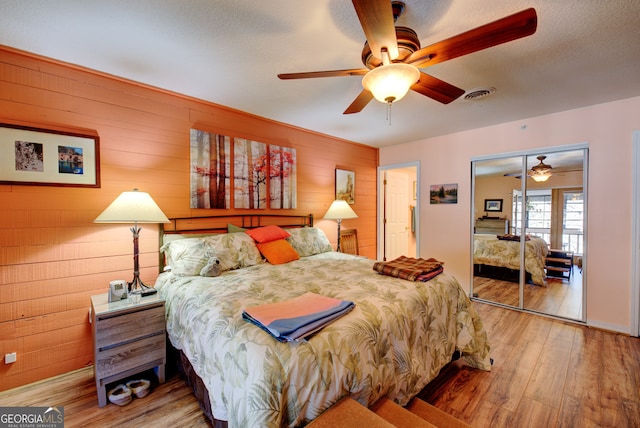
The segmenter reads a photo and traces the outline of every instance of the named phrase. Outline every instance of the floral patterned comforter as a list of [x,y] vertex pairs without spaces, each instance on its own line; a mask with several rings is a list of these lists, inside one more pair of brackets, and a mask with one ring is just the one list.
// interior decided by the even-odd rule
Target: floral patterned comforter
[[[191,276],[180,277],[170,273],[161,274],[155,286],[166,300],[167,329],[171,343],[183,351],[208,389],[214,418],[228,421],[230,427],[266,427],[297,426],[309,422],[341,398],[348,395],[365,405],[370,405],[385,395],[403,406],[438,374],[456,349],[461,351],[465,362],[474,367],[490,371],[489,346],[482,323],[458,281],[446,272],[427,282],[412,282],[379,274],[372,269],[374,260],[333,252],[327,252],[277,266],[266,263],[227,272],[213,278]],[[258,327],[242,319],[242,311],[244,307],[293,298],[308,291],[355,302],[354,310],[304,341],[281,343]]]
[[[484,234],[474,234],[474,264],[481,264],[518,270],[520,269],[520,241],[499,240],[496,235]],[[525,271],[531,274],[531,278],[534,284],[545,286],[545,260],[548,250],[547,244],[542,238],[532,237],[525,242]]]

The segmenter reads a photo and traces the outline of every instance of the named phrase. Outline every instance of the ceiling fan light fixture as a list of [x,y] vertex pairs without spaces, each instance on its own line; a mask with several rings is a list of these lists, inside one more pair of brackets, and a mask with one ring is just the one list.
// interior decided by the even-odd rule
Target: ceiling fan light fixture
[[398,101],[406,95],[412,85],[416,83],[420,78],[420,72],[416,67],[405,63],[393,63],[380,66],[371,70],[363,77],[362,82],[363,87],[372,93],[375,99],[383,103],[390,103]]
[[550,173],[529,173],[529,175],[534,181],[539,182],[543,182],[548,180],[551,175]]
[[542,182],[546,181],[551,177],[551,173],[552,167],[543,163],[544,159],[546,159],[546,156],[541,155],[536,157],[540,162],[539,164],[532,167],[528,174],[534,181],[538,182]]

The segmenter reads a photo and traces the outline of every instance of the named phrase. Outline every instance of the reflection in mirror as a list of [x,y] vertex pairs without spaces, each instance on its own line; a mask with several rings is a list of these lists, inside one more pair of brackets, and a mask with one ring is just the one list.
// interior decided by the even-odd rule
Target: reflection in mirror
[[584,254],[585,198],[586,190],[584,181],[587,155],[585,148],[475,161],[472,162],[473,182],[473,238],[472,243],[473,265],[472,292],[475,298],[549,315],[584,321],[583,303],[582,261]]
[[[521,182],[519,178],[523,167],[522,156],[473,162],[474,175],[473,228],[473,292],[475,297],[509,306],[520,307],[519,300],[520,258],[519,242],[509,240],[509,235],[513,233],[512,223],[513,217],[512,195],[515,188],[520,191]],[[514,171],[521,171],[514,175]],[[498,239],[499,235],[505,239]]]
[[[584,188],[583,183],[585,154],[583,150],[576,150],[554,153],[547,153],[534,156],[527,156],[527,169],[531,177],[527,182],[524,202],[524,223],[517,226],[523,226],[525,234],[530,237],[531,242],[541,238],[546,246],[546,252],[527,242],[525,250],[525,263],[532,263],[536,260],[541,260],[546,277],[542,287],[534,287],[525,282],[523,297],[523,304],[526,309],[571,319],[582,320],[583,285],[581,267],[581,261],[584,254]],[[522,207],[522,193],[518,202]]]

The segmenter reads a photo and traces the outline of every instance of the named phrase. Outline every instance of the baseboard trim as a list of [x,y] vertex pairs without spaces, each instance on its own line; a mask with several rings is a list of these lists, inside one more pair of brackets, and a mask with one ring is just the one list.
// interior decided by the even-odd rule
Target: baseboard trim
[[610,332],[626,334],[627,335],[631,335],[630,331],[628,326],[622,326],[614,324],[604,322],[596,320],[587,320],[587,326],[593,328],[609,331]]

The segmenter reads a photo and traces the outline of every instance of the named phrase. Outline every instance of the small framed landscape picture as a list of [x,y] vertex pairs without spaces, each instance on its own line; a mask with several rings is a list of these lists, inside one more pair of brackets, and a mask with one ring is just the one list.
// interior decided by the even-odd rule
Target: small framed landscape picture
[[341,169],[335,169],[335,200],[345,200],[349,204],[355,204],[355,172],[353,171]]
[[503,199],[485,199],[484,204],[485,202],[485,206],[484,210],[487,212],[502,212],[502,209]]
[[449,184],[442,184],[430,185],[430,204],[457,204],[458,183],[451,183]]

